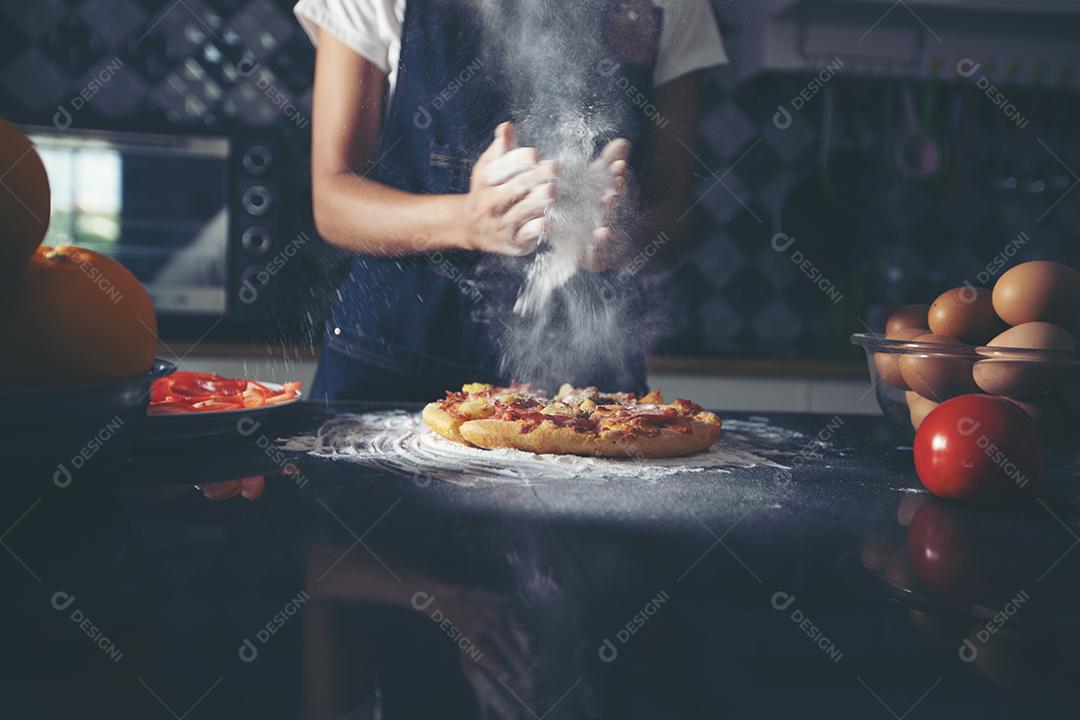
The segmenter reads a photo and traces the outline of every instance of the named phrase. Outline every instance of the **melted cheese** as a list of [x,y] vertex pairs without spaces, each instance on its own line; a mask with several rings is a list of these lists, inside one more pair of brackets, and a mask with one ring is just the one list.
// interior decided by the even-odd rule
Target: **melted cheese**
[[494,414],[494,408],[488,401],[481,399],[468,399],[458,404],[456,408],[456,414],[461,417],[465,417],[471,419],[485,419]]
[[493,389],[493,386],[489,384],[477,383],[468,383],[462,386],[462,392],[469,394],[475,394],[485,392]]
[[540,410],[541,414],[548,415],[553,415],[565,417],[575,417],[577,413],[573,407],[561,402],[554,402]]

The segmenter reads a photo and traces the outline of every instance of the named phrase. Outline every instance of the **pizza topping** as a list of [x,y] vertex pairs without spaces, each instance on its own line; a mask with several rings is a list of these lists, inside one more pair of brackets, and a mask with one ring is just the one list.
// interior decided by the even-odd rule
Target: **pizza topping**
[[[598,455],[610,457],[664,457],[703,449],[713,442],[720,430],[720,420],[694,403],[680,399],[666,404],[658,390],[639,397],[631,393],[602,393],[596,387],[580,388],[564,385],[553,398],[529,385],[514,383],[505,388],[481,383],[469,383],[457,392],[447,392],[445,399],[434,405],[454,418],[453,433],[439,427],[446,421],[444,416],[424,414],[424,418],[435,431],[450,440],[485,448],[509,447],[531,451]],[[567,428],[582,436],[571,438]]]
[[530,432],[546,422],[558,427],[570,427],[578,431],[631,436],[656,436],[663,428],[679,432],[691,432],[695,418],[700,414],[712,416],[693,403],[681,399],[666,405],[660,392],[653,391],[639,399],[631,393],[602,393],[595,387],[577,389],[565,384],[553,400],[529,385],[513,383],[509,388],[497,388],[486,384],[473,383],[464,385],[461,392],[449,392],[440,406],[459,420],[496,419],[520,423],[522,433]]
[[570,405],[578,406],[591,403],[593,406],[601,404],[626,405],[637,401],[637,396],[632,393],[602,393],[596,387],[574,388],[568,384],[564,384],[557,394],[555,399]]
[[661,422],[667,419],[678,417],[679,413],[677,409],[669,407],[662,408],[653,406],[651,407],[631,410],[629,417],[633,419],[638,419],[647,422]]
[[494,414],[494,407],[484,399],[468,399],[457,404],[455,414],[456,416],[471,419],[485,419]]
[[479,383],[470,383],[463,385],[462,392],[469,394],[478,394],[487,392],[493,389],[493,386],[489,384]]
[[596,397],[599,393],[596,387],[579,388],[575,388],[568,383],[561,386],[555,397],[556,400],[572,404],[576,404],[582,400],[589,397]]
[[558,427],[569,427],[581,432],[592,431],[593,426],[588,419],[572,415],[546,414],[543,409],[497,405],[494,419],[512,421],[522,424],[519,432],[526,433],[531,432],[546,422]]
[[576,409],[567,404],[557,401],[543,408],[540,412],[545,415],[553,415],[569,417],[577,417],[578,413]]

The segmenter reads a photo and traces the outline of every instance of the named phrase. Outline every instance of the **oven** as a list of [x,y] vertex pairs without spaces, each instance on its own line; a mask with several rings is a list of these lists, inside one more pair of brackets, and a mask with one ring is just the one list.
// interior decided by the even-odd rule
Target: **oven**
[[282,292],[274,283],[281,255],[291,247],[294,255],[306,241],[305,233],[298,231],[297,208],[291,207],[285,181],[290,177],[285,146],[269,135],[179,135],[25,126],[46,166],[51,185],[52,213],[45,245],[78,245],[103,253],[126,265],[148,289],[160,319],[165,322],[204,319],[258,323],[271,316]]

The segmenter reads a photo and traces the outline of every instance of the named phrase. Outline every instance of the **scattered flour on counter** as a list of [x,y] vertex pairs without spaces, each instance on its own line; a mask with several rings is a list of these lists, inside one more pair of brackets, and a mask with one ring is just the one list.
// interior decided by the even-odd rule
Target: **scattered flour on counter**
[[778,445],[785,443],[797,442],[806,437],[803,433],[770,425],[768,417],[752,416],[745,420],[723,420],[723,426],[724,432],[735,433],[752,437],[755,442]]
[[559,455],[538,455],[510,449],[486,450],[464,446],[441,438],[426,428],[419,415],[397,411],[362,415],[344,415],[326,422],[315,434],[294,437],[279,441],[283,450],[310,453],[318,456],[356,462],[464,485],[493,482],[529,485],[535,480],[601,481],[613,478],[631,478],[654,482],[669,476],[707,471],[729,473],[732,469],[765,466],[786,470],[786,466],[778,464],[757,453],[759,449],[768,450],[768,443],[792,440],[781,436],[791,432],[763,424],[726,421],[720,439],[710,450],[687,457],[649,460],[627,460]]

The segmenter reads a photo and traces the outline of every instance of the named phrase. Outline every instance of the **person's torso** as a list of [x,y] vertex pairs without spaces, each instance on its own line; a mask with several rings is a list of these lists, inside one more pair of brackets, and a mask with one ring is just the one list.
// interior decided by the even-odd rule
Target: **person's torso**
[[[521,57],[543,59],[544,49],[528,46],[529,38],[492,38],[492,18],[480,19],[477,9],[460,0],[409,0],[405,9],[396,81],[384,122],[372,177],[397,189],[416,194],[451,194],[468,192],[473,164],[490,142],[497,124],[545,106],[531,78],[509,77],[507,71],[521,73]],[[371,352],[383,352],[405,365],[419,365],[424,357],[495,372],[501,337],[518,292],[526,259],[514,259],[480,253],[448,251],[403,258],[356,257],[331,319],[331,337],[335,342],[359,344]],[[646,132],[648,119],[638,106],[648,100],[660,33],[661,14],[648,2],[611,2],[596,27],[605,40],[568,82],[584,83],[584,103],[619,107],[615,122],[596,138],[597,144],[621,136],[637,142]],[[566,5],[552,2],[548,23],[580,22],[572,14],[560,19],[556,13]],[[570,27],[555,26],[554,32],[571,32]],[[516,2],[503,2],[502,7],[512,9]],[[503,53],[515,53],[510,62]]]

